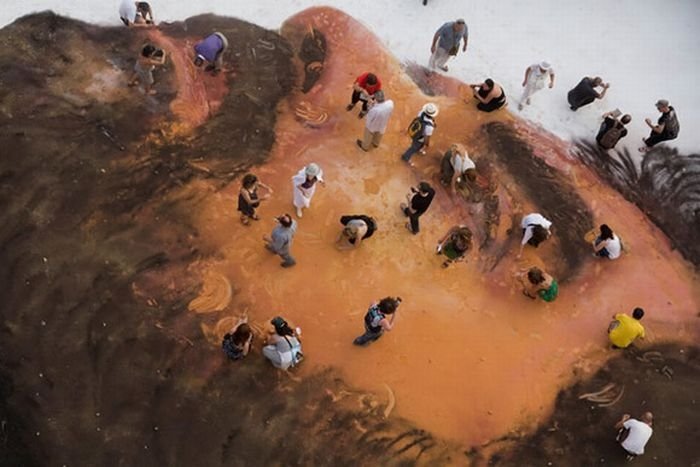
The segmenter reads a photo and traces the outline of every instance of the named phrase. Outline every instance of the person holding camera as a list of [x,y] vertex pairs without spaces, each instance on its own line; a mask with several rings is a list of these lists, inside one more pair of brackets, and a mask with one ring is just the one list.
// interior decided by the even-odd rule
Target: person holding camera
[[409,221],[405,227],[413,234],[418,234],[420,230],[419,225],[419,219],[428,209],[435,195],[434,189],[426,182],[420,182],[417,187],[411,187],[407,197],[408,204],[402,202],[400,206],[405,216],[409,217]]
[[603,121],[596,137],[596,141],[601,148],[608,150],[613,149],[619,140],[626,136],[628,132],[625,125],[631,122],[631,116],[627,114],[623,115],[618,121],[621,113],[618,109],[603,114]]
[[228,47],[228,40],[221,32],[214,32],[198,43],[194,47],[195,56],[194,59],[194,66],[201,67],[205,61],[210,63],[204,71],[211,71],[212,75],[216,75],[222,69],[223,63],[223,55]]
[[303,356],[300,339],[301,329],[297,327],[296,330],[291,327],[286,320],[279,316],[274,318],[270,322],[274,329],[269,334],[265,345],[262,350],[263,355],[272,363],[274,367],[285,370],[295,366],[303,360]]
[[291,256],[290,250],[293,238],[297,229],[297,224],[288,213],[275,218],[278,224],[273,230],[270,237],[264,236],[265,248],[269,251],[279,256],[283,259],[281,266],[285,268],[294,266],[296,263],[295,259]]
[[134,71],[129,81],[129,86],[134,86],[139,82],[143,87],[145,92],[150,95],[155,95],[156,91],[152,87],[154,84],[153,72],[156,66],[162,66],[165,62],[165,54],[163,50],[157,48],[151,44],[146,44],[143,47],[134,67]]
[[432,69],[438,68],[446,72],[448,71],[447,62],[451,57],[458,54],[460,43],[463,39],[463,52],[466,52],[468,41],[468,28],[464,19],[459,19],[453,22],[448,22],[444,24],[438,29],[434,35],[431,46],[431,55],[428,66]]
[[[610,86],[610,83],[604,83],[601,77],[584,77],[575,87],[568,92],[567,99],[572,111],[575,111],[579,108],[592,103],[597,99],[603,99]],[[601,87],[602,91],[599,93],[596,89],[597,87]]]
[[403,299],[399,297],[385,297],[379,301],[371,304],[364,318],[365,333],[354,340],[353,345],[364,346],[379,339],[385,331],[391,331],[395,324],[396,312]]

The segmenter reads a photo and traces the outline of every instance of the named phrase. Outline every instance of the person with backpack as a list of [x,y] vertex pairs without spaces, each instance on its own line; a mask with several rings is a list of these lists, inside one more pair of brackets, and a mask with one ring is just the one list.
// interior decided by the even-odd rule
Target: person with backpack
[[366,72],[357,77],[353,84],[353,91],[351,97],[351,103],[347,105],[346,110],[351,112],[359,100],[362,102],[362,109],[358,116],[360,119],[367,115],[370,102],[374,102],[375,94],[381,90],[382,84],[380,79],[373,73]]
[[646,152],[655,145],[661,142],[676,139],[679,133],[679,122],[674,108],[670,105],[668,100],[661,99],[656,102],[656,108],[662,113],[655,126],[648,117],[644,122],[652,129],[649,137],[643,139],[645,146],[639,148],[639,152]]
[[410,191],[407,195],[408,204],[402,202],[400,206],[405,216],[409,217],[409,221],[406,225],[406,228],[415,235],[419,233],[419,219],[428,209],[435,195],[435,190],[425,181],[419,183],[417,187],[411,187]]
[[538,296],[547,302],[551,302],[555,300],[558,295],[558,283],[553,277],[540,269],[535,267],[529,269],[525,275],[520,277],[523,285],[523,294],[533,300],[537,298]]
[[455,21],[445,23],[435,32],[431,46],[431,56],[429,62],[429,66],[432,70],[438,68],[446,73],[449,70],[446,64],[449,59],[458,54],[461,41],[463,40],[463,52],[466,52],[468,43],[468,28],[463,18]]
[[205,61],[210,63],[205,69],[215,75],[222,69],[223,61],[223,56],[228,47],[228,40],[221,32],[214,32],[195,45],[194,48],[195,56],[193,61],[196,67],[201,67]]
[[462,181],[462,179],[468,177],[472,179],[476,179],[475,164],[469,157],[467,150],[462,144],[454,143],[450,147],[445,153],[441,162],[441,183],[445,186],[449,186],[453,194],[456,194],[458,184]]
[[357,249],[364,240],[372,236],[377,229],[377,225],[375,219],[366,215],[347,215],[341,217],[340,222],[344,227],[336,243],[336,247],[340,250]]
[[416,117],[412,120],[408,129],[408,136],[412,139],[412,144],[401,157],[403,161],[412,166],[411,157],[417,153],[425,154],[425,150],[430,146],[430,141],[433,133],[436,126],[435,119],[439,113],[439,109],[437,105],[433,103],[426,103]]
[[[593,102],[597,99],[603,99],[610,86],[609,82],[604,84],[602,78],[598,77],[584,77],[576,86],[568,92],[567,97],[571,110],[575,111],[579,108],[589,104]],[[600,93],[594,88],[600,87],[603,89]]]
[[356,143],[360,148],[366,152],[370,150],[370,143],[373,148],[378,148],[385,132],[389,120],[394,109],[394,101],[386,99],[383,91],[379,90],[374,95],[375,104],[368,110],[364,131],[363,140],[357,139]]
[[620,238],[616,235],[608,225],[602,224],[600,227],[600,233],[596,239],[592,242],[595,257],[606,258],[613,260],[619,258],[622,250],[622,246]]
[[638,338],[645,338],[645,330],[640,322],[645,313],[642,308],[637,307],[633,311],[632,317],[624,313],[619,313],[613,316],[613,320],[608,327],[608,336],[613,348],[620,349],[626,348],[634,342]]
[[436,254],[445,256],[446,259],[441,266],[446,269],[451,263],[466,261],[465,254],[471,249],[472,243],[472,232],[467,226],[463,225],[452,227],[447,233],[438,243],[436,250]]
[[396,312],[403,299],[399,297],[386,297],[377,302],[372,303],[364,317],[364,321],[365,333],[354,339],[353,344],[359,346],[364,346],[379,339],[385,331],[390,331],[395,327]]
[[550,229],[553,223],[538,213],[530,213],[522,218],[521,225],[523,236],[517,258],[521,257],[525,245],[528,244],[537,248],[539,244],[548,239],[551,235]]
[[286,370],[297,365],[303,360],[304,356],[302,350],[300,338],[301,331],[299,328],[293,329],[283,317],[278,316],[270,320],[274,330],[270,332],[265,345],[262,350],[263,355],[271,362],[274,367],[284,370]]
[[613,149],[619,140],[626,136],[628,132],[624,125],[631,123],[631,115],[625,114],[619,121],[617,118],[621,113],[619,110],[603,113],[603,121],[596,137],[596,141],[599,146],[604,149],[607,150]]
[[223,338],[222,344],[222,348],[227,357],[232,360],[239,360],[245,357],[249,352],[253,337],[253,332],[247,322],[247,317],[239,319],[239,320],[229,333],[226,333]]
[[136,61],[133,72],[128,83],[130,87],[140,83],[143,87],[147,95],[155,95],[157,91],[152,88],[154,84],[153,72],[157,66],[162,66],[165,62],[165,54],[163,50],[157,48],[151,44],[146,44],[143,47]]

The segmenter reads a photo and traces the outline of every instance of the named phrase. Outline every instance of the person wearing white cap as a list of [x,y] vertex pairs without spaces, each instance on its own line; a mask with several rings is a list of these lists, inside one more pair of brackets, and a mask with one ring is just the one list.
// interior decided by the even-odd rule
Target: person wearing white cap
[[444,24],[435,32],[431,46],[431,56],[429,62],[430,69],[438,68],[447,73],[448,69],[446,64],[450,57],[458,55],[460,43],[463,39],[463,52],[466,52],[468,40],[468,28],[463,18],[452,22],[448,22]]
[[674,108],[670,105],[668,100],[661,99],[656,102],[657,109],[662,113],[655,126],[649,118],[644,121],[651,130],[649,137],[643,139],[645,145],[639,148],[639,152],[646,152],[655,145],[663,141],[673,140],[678,137],[679,129],[679,122]]
[[518,106],[519,110],[523,109],[524,105],[530,105],[532,95],[545,87],[547,79],[549,79],[549,88],[553,88],[555,79],[555,75],[551,64],[546,61],[543,61],[537,64],[534,64],[528,67],[525,72],[525,76],[522,84],[524,90]]
[[411,145],[402,156],[402,160],[412,166],[411,157],[417,153],[425,154],[425,149],[429,147],[431,137],[436,126],[435,119],[439,112],[438,106],[433,103],[426,103],[416,117],[412,121],[408,129],[408,134],[412,141]]
[[315,163],[310,163],[296,174],[292,178],[294,188],[293,203],[296,209],[297,217],[302,218],[302,209],[310,207],[311,200],[315,192],[317,183],[325,184],[323,177],[323,172],[319,166]]

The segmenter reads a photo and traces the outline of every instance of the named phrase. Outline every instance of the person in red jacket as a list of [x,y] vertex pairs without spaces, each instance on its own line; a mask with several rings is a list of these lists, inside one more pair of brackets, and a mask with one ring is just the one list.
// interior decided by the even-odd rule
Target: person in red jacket
[[369,101],[373,101],[374,94],[381,89],[381,81],[375,74],[367,72],[357,77],[357,78],[353,84],[353,92],[351,98],[351,102],[346,108],[347,111],[352,111],[357,102],[362,101],[362,111],[359,113],[358,118],[362,118],[367,114]]

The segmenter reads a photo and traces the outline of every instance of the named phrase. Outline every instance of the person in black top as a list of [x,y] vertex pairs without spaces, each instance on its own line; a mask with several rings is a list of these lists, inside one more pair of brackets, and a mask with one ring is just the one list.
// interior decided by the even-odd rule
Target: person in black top
[[[575,111],[579,108],[594,102],[595,99],[602,99],[605,95],[610,85],[609,83],[603,83],[602,78],[598,77],[593,78],[589,77],[584,77],[577,86],[570,90],[567,97],[571,110]],[[595,88],[598,87],[602,87],[602,92],[598,93]]]
[[675,110],[671,105],[670,107],[668,100],[662,99],[657,101],[656,107],[662,114],[658,120],[657,125],[653,125],[649,118],[645,119],[645,123],[652,129],[649,137],[643,139],[645,146],[639,148],[639,152],[645,152],[655,145],[663,141],[673,140],[678,137],[679,129],[679,124]]
[[[241,214],[240,220],[243,225],[250,225],[250,220],[260,220],[256,213],[256,209],[262,200],[268,199],[273,192],[271,188],[263,183],[253,174],[248,173],[243,177],[241,187],[239,191],[238,202],[238,210]],[[268,192],[260,197],[258,194],[258,188],[261,187]]]
[[426,182],[420,182],[417,187],[411,187],[411,191],[407,196],[408,204],[404,203],[400,205],[404,215],[408,217],[410,222],[406,224],[406,228],[413,234],[419,234],[419,217],[426,212],[432,201],[435,195],[434,189]]
[[505,105],[506,101],[505,93],[501,86],[495,83],[492,79],[488,78],[482,83],[468,85],[473,89],[474,98],[478,100],[477,107],[480,111],[490,112],[499,109]]
[[619,140],[627,135],[627,130],[624,126],[631,121],[631,115],[625,114],[619,121],[617,118],[620,114],[619,110],[603,113],[603,122],[596,137],[596,141],[601,148],[608,150],[613,149]]

